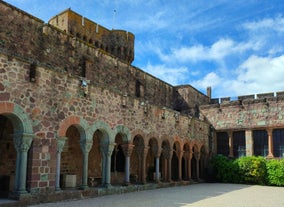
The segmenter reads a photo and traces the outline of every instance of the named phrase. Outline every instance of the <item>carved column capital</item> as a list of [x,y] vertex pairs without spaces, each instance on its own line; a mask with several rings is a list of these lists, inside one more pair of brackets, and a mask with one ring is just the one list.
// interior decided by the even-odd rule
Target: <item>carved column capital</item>
[[272,136],[273,129],[271,128],[267,128],[269,129],[266,129],[268,136]]
[[133,149],[135,145],[131,144],[125,144],[121,145],[121,146],[125,157],[130,157],[132,153]]
[[90,149],[91,150],[93,143],[93,141],[86,140],[82,140],[81,142],[80,140],[80,146],[84,154],[87,153],[89,153]]
[[188,160],[189,158],[190,160],[190,152],[188,151],[184,151],[183,154],[184,158]]
[[57,152],[60,153],[61,153],[64,147],[65,143],[68,138],[66,137],[60,137],[58,138],[57,139]]
[[193,155],[197,161],[198,160],[200,159],[200,153],[199,152],[195,152]]
[[18,134],[13,134],[14,144],[17,151],[18,152],[27,152],[29,149],[31,145],[33,139],[35,135],[33,134],[20,133]]
[[193,156],[193,152],[189,152],[189,159],[191,160]]
[[117,143],[101,143],[100,145],[100,149],[103,154],[107,156],[111,156],[114,148],[116,144]]
[[183,155],[184,151],[181,150],[177,150],[176,153],[178,158],[181,159]]

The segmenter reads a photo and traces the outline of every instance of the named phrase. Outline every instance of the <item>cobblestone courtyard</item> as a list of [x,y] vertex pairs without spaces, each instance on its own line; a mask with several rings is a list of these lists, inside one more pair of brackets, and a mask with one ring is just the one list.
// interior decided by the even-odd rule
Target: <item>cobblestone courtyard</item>
[[166,188],[115,195],[105,196],[96,198],[73,201],[61,202],[35,205],[32,207],[72,207],[88,207],[92,206],[101,207],[111,206],[120,207],[126,207],[130,206],[141,207],[197,207],[228,207],[226,206],[235,207],[277,207],[284,206],[284,187],[274,187],[258,186],[246,185],[224,184],[209,184],[205,183],[203,184],[198,184],[186,186]]

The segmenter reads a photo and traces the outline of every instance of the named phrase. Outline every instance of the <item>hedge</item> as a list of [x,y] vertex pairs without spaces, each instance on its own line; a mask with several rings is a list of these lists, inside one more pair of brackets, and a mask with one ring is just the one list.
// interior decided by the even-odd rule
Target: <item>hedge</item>
[[249,156],[236,159],[230,159],[222,155],[217,155],[212,157],[209,163],[208,177],[210,181],[214,181],[228,183],[241,183],[250,184],[269,185],[284,186],[284,160],[267,160],[263,157]]

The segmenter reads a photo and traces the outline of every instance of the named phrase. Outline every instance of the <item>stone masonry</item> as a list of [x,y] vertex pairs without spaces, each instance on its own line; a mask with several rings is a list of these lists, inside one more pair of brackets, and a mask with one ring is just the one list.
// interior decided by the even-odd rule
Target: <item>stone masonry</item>
[[[0,196],[22,199],[37,195],[49,195],[70,189],[80,189],[84,192],[92,187],[109,188],[113,185],[124,185],[152,183],[170,183],[193,179],[197,180],[204,177],[207,159],[210,152],[208,140],[210,125],[199,113],[199,105],[209,103],[209,98],[189,85],[175,87],[156,78],[131,65],[134,54],[134,35],[123,30],[114,31],[104,28],[70,10],[64,12],[52,18],[48,24],[0,0],[0,147]],[[93,28],[94,35],[82,30],[82,20],[84,27]],[[57,25],[56,21],[68,23],[63,29]]]
[[38,201],[79,198],[83,195],[94,196],[106,191],[111,192],[121,192],[112,186],[128,186],[128,189],[143,189],[150,183],[160,186],[171,186],[180,183],[189,183],[193,180],[197,182],[206,178],[207,161],[210,156],[217,153],[232,157],[248,155],[259,155],[271,158],[284,156],[284,105],[283,92],[238,97],[237,101],[229,98],[211,99],[211,88],[205,95],[189,85],[173,86],[158,79],[131,64],[134,57],[134,35],[128,31],[118,30],[110,30],[68,9],[53,17],[46,23],[39,19],[0,0],[0,197],[8,197],[23,200],[34,198]]

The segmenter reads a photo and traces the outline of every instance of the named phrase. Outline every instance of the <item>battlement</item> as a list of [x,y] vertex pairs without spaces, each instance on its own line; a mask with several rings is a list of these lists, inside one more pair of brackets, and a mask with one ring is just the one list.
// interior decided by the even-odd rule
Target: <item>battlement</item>
[[271,100],[275,99],[275,100],[279,99],[284,98],[284,91],[280,91],[282,92],[276,92],[256,94],[240,96],[236,97],[227,97],[217,98],[211,99],[210,104],[221,104],[239,101],[241,102],[246,101],[244,102],[252,101],[263,100],[267,100],[267,99]]
[[129,63],[131,63],[134,59],[134,40],[135,38],[133,33],[123,30],[109,30],[95,22],[92,21],[75,12],[70,9],[68,9],[51,18],[48,23],[53,26],[61,30],[82,40],[115,56]]

